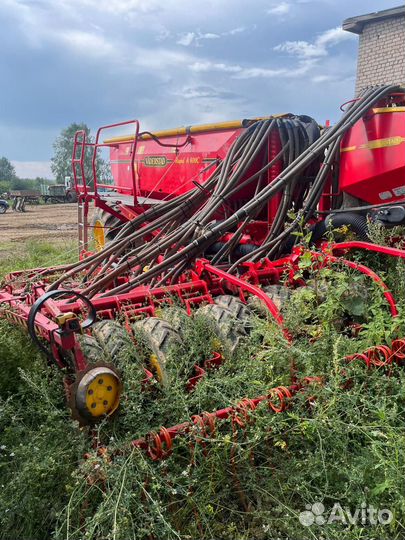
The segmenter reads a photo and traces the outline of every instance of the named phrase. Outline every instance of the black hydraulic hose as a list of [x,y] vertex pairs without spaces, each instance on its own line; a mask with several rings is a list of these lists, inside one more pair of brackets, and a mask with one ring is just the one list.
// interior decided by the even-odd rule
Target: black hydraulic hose
[[349,212],[363,212],[374,209],[382,207],[395,205],[400,204],[405,204],[405,199],[388,202],[375,204],[353,207],[347,207],[339,209],[323,211],[316,210],[316,214],[321,215],[335,214]]
[[[91,264],[94,266],[87,272],[86,277],[90,275],[97,269],[100,262],[114,252],[114,259],[118,251],[124,251],[129,242],[134,241],[160,226],[158,222],[154,221],[146,227],[140,230],[136,230],[129,236],[120,240],[118,235],[111,244],[104,249],[102,253],[95,254],[89,257],[84,261],[78,264],[70,265],[66,274],[52,284],[47,290],[56,289],[59,284],[65,279],[85,269]],[[164,208],[160,207],[158,212],[155,208],[147,209],[144,213],[125,225],[120,232],[124,232],[125,227],[129,226],[129,229],[139,227],[150,217],[155,217],[159,220],[159,216],[164,215],[163,220],[160,218],[163,222],[169,217],[180,214],[184,216],[186,212],[191,210],[194,205],[190,201],[197,196],[201,201],[203,197],[200,190],[196,189],[191,192],[186,193],[166,203]],[[208,186],[213,182],[216,171],[214,171],[209,180],[205,184]],[[174,208],[170,213],[169,208]]]
[[321,238],[328,230],[337,229],[343,226],[350,226],[351,230],[363,241],[369,241],[367,218],[365,216],[352,212],[346,212],[344,213],[328,215],[325,220],[316,224],[313,228],[311,241],[315,242]]
[[56,291],[49,291],[45,293],[35,301],[35,302],[31,307],[28,316],[27,324],[28,332],[31,338],[41,351],[45,353],[49,358],[54,359],[54,357],[51,349],[46,346],[39,340],[35,325],[36,316],[41,310],[44,305],[48,300],[57,298],[66,295],[70,297],[73,296],[83,302],[87,309],[87,318],[81,322],[76,321],[81,330],[88,328],[94,323],[97,317],[96,309],[89,299],[82,294],[78,292],[70,290],[58,290]]
[[[338,151],[340,139],[339,137],[328,150],[323,163],[314,181],[311,191],[306,200],[305,204],[300,213],[300,218],[299,225],[302,227],[311,218],[323,192],[325,184],[328,178],[332,164],[333,164],[336,151]],[[266,256],[271,257],[277,254],[277,246],[281,248],[285,234],[280,235],[271,237],[271,249],[267,252]],[[252,256],[252,261],[257,260],[258,256]],[[266,245],[266,238],[262,245]]]
[[186,139],[181,144],[177,143],[165,143],[161,142],[159,138],[155,135],[152,133],[148,131],[144,131],[138,134],[138,136],[139,140],[143,135],[147,135],[151,138],[159,145],[163,147],[171,147],[180,148],[186,146],[191,141],[191,137],[190,134],[186,134]]
[[[205,232],[203,236],[195,240],[181,251],[180,257],[186,255],[190,258],[190,251],[197,252],[203,242],[206,243],[211,236],[213,240],[221,234],[221,229],[224,230],[230,226],[236,224],[239,220],[249,216],[249,210],[251,214],[257,206],[262,204],[263,200],[279,191],[288,180],[290,174],[297,172],[294,168],[298,166],[294,163],[289,167],[278,177],[278,180],[260,192],[260,196],[246,204],[237,211],[221,225],[220,229],[215,227]],[[164,270],[165,266],[167,268],[178,258],[178,254],[173,254],[168,260],[158,264],[155,268],[150,270],[134,282],[130,284],[138,284],[142,282],[147,281],[148,277]],[[301,168],[306,167],[313,158],[317,156],[324,148],[321,146],[316,153],[310,149],[304,159],[304,163],[300,163]],[[350,125],[340,127],[340,130],[336,130],[338,135],[349,129]],[[118,293],[119,287],[113,290]],[[315,147],[319,147],[318,143]],[[326,142],[323,144],[326,146]]]
[[[269,162],[265,165],[258,171],[244,181],[243,183],[239,184],[233,189],[229,192],[228,196],[230,197],[234,195],[239,191],[248,185],[274,165],[275,163],[281,159],[284,152],[284,146],[277,155]],[[287,141],[287,145],[289,144]]]
[[[229,178],[224,186],[226,190],[237,184],[239,179],[254,160],[260,150],[275,123],[274,119],[270,122],[266,121],[258,125],[258,129],[252,141],[250,141],[235,171]],[[225,193],[219,191],[217,185],[217,190],[215,190],[212,196],[215,199],[207,211],[202,213],[199,217],[199,222],[203,223],[211,219],[211,217],[215,212],[223,203]]]
[[[361,103],[361,106],[357,106],[353,105],[354,109],[351,113],[349,122],[344,122],[340,121],[334,128],[335,135],[334,138],[335,140],[342,136],[361,116],[364,112],[365,105]],[[389,87],[382,90],[380,88],[370,92],[372,95],[372,100],[371,104],[380,99],[383,94],[390,93],[399,87]],[[331,131],[327,132],[328,137],[323,137],[305,152],[303,153],[307,155],[311,153],[315,154],[314,146],[318,148],[323,138],[330,139]],[[289,177],[288,173],[291,173],[291,168],[287,167],[279,177],[279,181],[283,177]],[[290,226],[287,231],[286,231],[280,235],[280,240],[288,235],[295,228]],[[264,246],[255,251],[258,256],[265,251]],[[301,215],[299,219],[294,220],[293,224],[297,227],[300,223]],[[237,263],[239,264],[248,258],[243,258]],[[371,107],[368,100],[366,110]],[[273,239],[270,244],[270,245],[274,246],[275,242]],[[276,186],[274,186],[275,182],[270,186],[273,186],[273,192]],[[318,153],[318,156],[321,150],[322,152],[322,146]],[[302,162],[302,155],[299,161]],[[236,265],[233,265],[232,269],[234,269]],[[360,108],[360,111],[356,110]]]
[[[233,225],[239,219],[248,216],[248,210],[252,209],[253,206],[258,203],[263,195],[268,195],[272,194],[271,192],[275,193],[281,188],[280,183],[285,183],[285,178],[282,176],[286,177],[289,171],[287,166],[287,170],[283,171],[282,175],[279,175],[279,185],[272,186],[271,184],[270,188],[264,189],[256,200],[250,202],[240,209],[232,216],[227,220],[226,225]],[[350,123],[341,127],[339,125],[339,130],[335,130],[340,134],[339,131],[342,133],[350,128]],[[331,134],[329,131],[327,139],[330,139]],[[309,148],[309,153],[307,150],[307,154],[311,154],[311,150]],[[353,120],[357,120],[355,113]],[[307,164],[304,159],[304,164],[307,165]],[[323,150],[321,148],[319,151]],[[319,146],[318,144],[315,146]]]
[[[365,92],[360,101],[352,104],[345,112],[341,120],[303,151],[302,145],[311,140],[311,131],[302,130],[289,120],[283,137],[287,137],[292,146],[288,153],[288,163],[280,175],[269,185],[264,186],[255,196],[222,222],[216,225],[208,225],[215,211],[228,200],[233,190],[237,189],[238,183],[257,154],[257,146],[262,146],[269,132],[269,122],[259,122],[254,124],[248,135],[237,139],[238,143],[232,146],[232,159],[229,152],[219,175],[215,176],[214,189],[211,193],[204,192],[200,199],[197,193],[188,206],[186,199],[183,203],[193,215],[184,223],[178,221],[179,229],[173,227],[165,239],[152,240],[146,245],[133,251],[134,264],[144,265],[148,262],[156,260],[159,253],[165,253],[173,240],[177,253],[171,247],[169,255],[163,262],[156,264],[146,272],[133,278],[129,282],[114,288],[108,294],[126,290],[160,276],[163,281],[165,272],[169,271],[170,275],[177,275],[177,270],[199,255],[226,232],[237,226],[240,221],[248,223],[273,196],[283,191],[283,203],[278,213],[279,217],[276,230],[271,233],[262,246],[246,256],[250,261],[261,253],[272,253],[291,232],[314,213],[328,174],[334,167],[336,153],[341,137],[354,123],[358,121],[371,106],[385,95],[402,88],[393,86],[375,88]],[[310,187],[304,187],[300,197],[307,191],[304,207],[286,230],[280,233],[281,217],[292,204],[293,187],[311,164],[321,156],[328,147],[323,168],[319,171]],[[96,275],[90,288],[93,294],[127,269],[126,265],[118,265],[118,273],[116,268],[100,279]],[[175,223],[187,212],[185,207],[179,212],[173,208],[174,214],[170,216],[161,215],[161,227],[171,221]],[[130,240],[124,238],[114,245],[108,255],[112,261],[117,260],[117,251],[123,250]],[[130,236],[131,238],[144,236],[146,227]],[[231,167],[231,163],[238,154],[237,163]],[[195,224],[204,225],[195,231]],[[152,225],[156,230],[157,222]],[[242,262],[243,257],[236,264]],[[198,204],[200,209],[196,211]]]

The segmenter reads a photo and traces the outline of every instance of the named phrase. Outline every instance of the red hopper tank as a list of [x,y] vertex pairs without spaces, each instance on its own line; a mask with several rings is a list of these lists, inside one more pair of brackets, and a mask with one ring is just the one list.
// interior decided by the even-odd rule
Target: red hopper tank
[[404,102],[396,102],[372,109],[348,131],[342,140],[341,147],[340,176],[340,190],[371,204],[378,204],[382,202],[394,202],[404,199],[405,195],[405,109]]

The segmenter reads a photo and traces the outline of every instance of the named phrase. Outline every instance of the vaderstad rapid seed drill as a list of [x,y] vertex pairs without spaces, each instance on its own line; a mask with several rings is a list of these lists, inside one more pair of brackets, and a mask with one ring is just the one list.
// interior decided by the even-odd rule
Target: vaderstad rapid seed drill
[[[99,128],[94,144],[87,141],[85,132],[76,133],[72,160],[73,174],[78,198],[80,259],[76,264],[11,273],[5,278],[0,294],[2,316],[25,327],[36,344],[64,373],[72,413],[84,425],[114,413],[120,403],[121,379],[113,361],[124,340],[120,337],[136,328],[145,337],[149,351],[145,360],[145,380],[155,378],[162,385],[168,384],[165,361],[169,345],[181,339],[181,333],[159,316],[159,306],[180,303],[189,315],[198,310],[210,318],[224,344],[232,351],[246,332],[252,310],[263,304],[282,329],[287,340],[292,340],[279,309],[288,294],[288,288],[306,285],[293,279],[303,251],[294,232],[305,227],[311,232],[312,263],[322,265],[338,262],[363,273],[380,285],[393,316],[398,315],[395,300],[378,275],[368,268],[344,257],[352,249],[367,250],[405,259],[405,251],[371,243],[368,237],[368,222],[377,222],[386,227],[405,224],[405,88],[396,86],[380,86],[369,89],[346,105],[341,120],[323,131],[311,117],[286,114],[151,133],[141,130],[137,120]],[[136,443],[146,447],[155,460],[166,455],[174,437],[188,429],[188,423],[155,433],[152,443],[142,439]],[[360,354],[367,363],[389,362],[404,357],[405,339]],[[109,149],[114,183],[100,184],[96,170],[97,153],[101,147]],[[284,402],[308,382],[293,382],[293,386],[276,388],[271,394],[271,407],[276,413],[284,409]],[[213,351],[213,357],[197,367],[189,382],[190,389],[206,374],[206,370],[224,361],[219,351]],[[347,226],[356,240],[342,243],[325,242],[325,232]],[[233,407],[195,418],[204,426],[232,414]],[[106,139],[106,131],[133,124],[134,134]],[[239,409],[254,409],[263,397],[241,401]],[[85,155],[89,149],[93,152],[92,173],[85,171]],[[89,251],[88,230],[92,230],[96,249]],[[96,210],[92,224],[87,223],[90,203]]]

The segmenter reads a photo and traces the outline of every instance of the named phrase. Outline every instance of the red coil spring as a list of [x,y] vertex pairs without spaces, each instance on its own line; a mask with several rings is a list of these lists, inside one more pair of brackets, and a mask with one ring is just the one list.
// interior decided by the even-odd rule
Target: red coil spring
[[200,433],[201,437],[195,437],[195,440],[200,444],[205,445],[204,439],[207,439],[215,434],[216,428],[216,417],[215,413],[204,412],[200,415],[192,415],[191,419],[193,423],[198,429]]
[[397,339],[392,342],[391,348],[385,345],[380,345],[372,347],[361,353],[357,353],[346,357],[346,360],[350,362],[356,360],[364,361],[368,368],[373,367],[380,367],[387,366],[395,362],[400,363],[401,360],[405,359],[405,339]]
[[[267,398],[269,407],[276,413],[280,413],[284,411],[289,403],[285,399],[292,399],[292,394],[288,388],[284,386],[280,386],[274,388],[270,390]],[[274,398],[278,398],[278,404],[274,403]]]
[[156,461],[167,458],[172,452],[172,448],[173,444],[172,439],[169,432],[165,427],[161,427],[159,433],[151,432],[147,437],[147,452],[150,457],[153,461]]
[[397,339],[392,342],[391,348],[393,353],[396,358],[397,362],[399,360],[404,360],[405,358],[405,339]]
[[[244,398],[227,414],[231,417],[234,434],[238,427],[245,428],[250,419],[250,414],[261,401],[266,400],[270,409],[276,413],[284,412],[288,406],[290,400],[297,392],[311,384],[323,385],[323,377],[305,377],[291,387],[279,386],[271,389],[266,396],[262,396],[254,399]],[[381,345],[371,347],[362,353],[356,353],[345,357],[348,362],[360,360],[366,364],[367,368],[387,366],[394,362],[401,363],[405,358],[405,338],[393,340],[391,347]],[[148,455],[155,461],[165,458],[171,454],[173,445],[171,433],[163,426],[158,433],[152,432],[146,437],[146,446]],[[195,441],[205,447],[206,439],[215,435],[217,417],[215,413],[204,412],[200,415],[191,416],[192,423],[199,431],[199,435],[195,436]],[[175,437],[180,431],[172,432]],[[181,430],[184,434],[184,424]],[[135,441],[136,446],[140,441]]]
[[243,398],[236,406],[232,414],[232,424],[235,429],[238,426],[244,429],[251,419],[249,413],[250,412],[256,409],[257,405],[252,399],[248,398]]

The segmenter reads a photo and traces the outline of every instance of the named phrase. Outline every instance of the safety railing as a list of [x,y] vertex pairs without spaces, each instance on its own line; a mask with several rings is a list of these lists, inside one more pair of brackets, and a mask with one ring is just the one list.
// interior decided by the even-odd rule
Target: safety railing
[[[118,144],[114,142],[100,142],[102,133],[108,130],[133,124],[135,127],[133,138],[128,140],[126,144],[130,144],[129,155],[131,156],[130,163],[130,171],[132,187],[120,189],[125,189],[135,198],[137,193],[134,161],[135,162],[136,149],[139,133],[139,120],[129,120],[127,121],[101,126],[97,131],[95,142],[88,142],[85,130],[80,130],[75,133],[72,156],[72,167],[75,189],[78,195],[90,195],[97,197],[99,188],[106,189],[114,189],[114,184],[106,184],[99,181],[97,171],[97,166],[98,150],[103,147],[112,148],[117,148]],[[91,170],[92,182],[90,183],[85,165],[86,161],[86,148],[92,148]]]

